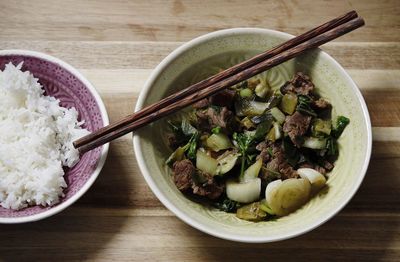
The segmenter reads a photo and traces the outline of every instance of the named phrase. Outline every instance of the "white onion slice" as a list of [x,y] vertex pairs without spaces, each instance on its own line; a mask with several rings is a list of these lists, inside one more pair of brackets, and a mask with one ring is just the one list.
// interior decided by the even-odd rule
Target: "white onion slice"
[[287,179],[278,185],[272,190],[274,194],[269,197],[267,202],[273,212],[280,216],[285,215],[295,210],[301,206],[309,199],[311,188],[311,186],[308,180],[303,178],[297,179],[293,178],[291,179]]
[[271,182],[267,185],[265,192],[265,196],[267,204],[269,205],[269,202],[272,201],[273,197],[274,199],[277,191],[277,190],[282,182],[283,181],[279,179]]
[[228,198],[235,201],[242,203],[250,203],[255,201],[259,199],[260,194],[261,190],[261,180],[260,178],[256,178],[252,180],[245,183],[240,183],[233,180],[228,180],[226,183],[226,193]]
[[311,184],[313,192],[314,191],[320,190],[326,183],[326,178],[322,174],[315,170],[310,168],[301,168],[297,170],[297,171],[300,176],[301,177],[308,180]]

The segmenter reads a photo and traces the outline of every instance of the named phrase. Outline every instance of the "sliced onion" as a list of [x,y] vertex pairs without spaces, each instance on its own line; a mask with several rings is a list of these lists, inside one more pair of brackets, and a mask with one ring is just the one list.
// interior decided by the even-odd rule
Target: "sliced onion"
[[242,203],[250,203],[255,201],[259,199],[260,194],[261,190],[261,180],[260,178],[256,178],[246,183],[240,183],[233,180],[228,180],[226,183],[226,193],[228,198],[235,201]]
[[240,155],[241,154],[227,151],[222,155],[217,158],[218,163],[217,172],[216,170],[217,175],[222,175],[230,171],[235,165],[237,160]]
[[275,120],[278,121],[279,124],[283,124],[285,120],[285,114],[276,107],[274,107],[270,109],[270,111]]
[[218,161],[215,159],[207,155],[206,153],[201,151],[202,150],[197,150],[196,157],[196,167],[201,170],[212,175],[215,175],[217,171]]
[[289,213],[295,210],[304,204],[309,199],[311,188],[311,186],[308,180],[303,178],[297,179],[294,178],[285,180],[280,184],[277,187],[275,194],[270,197],[267,201],[268,204],[274,213],[281,216]]
[[307,148],[314,149],[322,149],[326,148],[326,143],[327,139],[323,138],[310,137],[306,137],[302,146]]
[[243,177],[243,181],[240,182],[247,182],[254,179],[255,178],[257,178],[260,170],[261,170],[262,164],[262,158],[259,158],[259,159],[245,170]]
[[281,179],[270,182],[267,186],[265,192],[265,196],[267,204],[269,205],[270,202],[274,199],[277,192],[277,190],[282,183],[282,181],[283,180],[279,180]]
[[207,147],[216,152],[220,151],[221,150],[227,149],[233,146],[229,139],[225,134],[220,133],[218,134],[212,134],[206,141]]
[[303,178],[308,180],[311,184],[312,188],[313,191],[320,190],[326,183],[326,178],[322,174],[315,170],[310,168],[301,168],[297,170],[298,174]]

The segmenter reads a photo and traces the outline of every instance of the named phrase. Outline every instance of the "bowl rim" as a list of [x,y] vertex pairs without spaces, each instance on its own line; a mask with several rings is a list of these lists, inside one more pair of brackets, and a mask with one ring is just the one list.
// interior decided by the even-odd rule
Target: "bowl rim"
[[[301,228],[290,233],[284,235],[272,237],[270,236],[244,236],[218,231],[207,225],[194,220],[188,216],[166,198],[165,194],[158,188],[150,175],[146,165],[142,149],[140,143],[140,138],[138,134],[133,133],[133,146],[140,171],[153,192],[162,203],[181,220],[193,227],[207,234],[220,238],[233,241],[249,243],[263,243],[283,240],[295,237],[306,233],[312,230],[326,222],[337,214],[341,210],[345,207],[347,203],[351,200],[359,188],[365,176],[370,161],[372,146],[372,130],[370,118],[367,106],[361,93],[356,84],[340,64],[328,54],[321,50],[320,55],[334,64],[338,69],[349,84],[360,102],[364,119],[367,126],[367,138],[366,157],[364,160],[361,172],[355,185],[350,193],[344,201],[329,213],[324,216],[317,219],[315,223],[305,228]],[[178,47],[160,62],[160,63],[152,72],[141,91],[135,107],[135,112],[141,109],[151,89],[151,87],[161,72],[173,61],[181,54],[196,46],[215,38],[235,34],[269,34],[288,39],[294,37],[293,35],[275,30],[259,28],[252,28],[233,28],[220,30],[205,34],[191,40]]]
[[[109,149],[109,143],[103,145],[100,158],[97,166],[90,177],[83,186],[72,196],[64,202],[58,204],[45,211],[32,215],[20,217],[12,217],[8,218],[0,217],[0,224],[15,224],[38,221],[54,215],[62,211],[75,202],[82,196],[83,196],[92,185],[97,178],[104,165]],[[94,87],[78,70],[68,63],[60,59],[50,55],[35,51],[19,49],[9,49],[7,50],[0,50],[0,56],[11,55],[18,55],[29,56],[49,61],[60,66],[78,78],[88,89],[95,99],[96,102],[99,107],[104,126],[109,124],[109,118],[104,104],[100,96]]]

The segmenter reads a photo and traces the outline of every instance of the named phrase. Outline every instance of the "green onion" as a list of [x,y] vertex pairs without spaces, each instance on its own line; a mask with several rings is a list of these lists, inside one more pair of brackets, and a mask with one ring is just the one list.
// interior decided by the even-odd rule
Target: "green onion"
[[337,120],[336,127],[333,131],[332,129],[332,136],[335,138],[339,138],[342,133],[347,125],[351,122],[350,121],[347,117],[342,116],[338,116]]

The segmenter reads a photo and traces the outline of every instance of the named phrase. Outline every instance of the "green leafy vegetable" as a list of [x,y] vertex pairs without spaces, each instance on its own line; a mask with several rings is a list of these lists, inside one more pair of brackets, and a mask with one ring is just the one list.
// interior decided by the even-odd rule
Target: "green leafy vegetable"
[[186,136],[191,136],[197,133],[198,133],[197,129],[192,126],[185,118],[184,121],[183,119],[181,123],[181,127],[182,133]]
[[310,116],[316,117],[317,115],[313,109],[311,107],[312,100],[309,96],[303,95],[299,95],[298,98],[298,104],[296,108],[297,111],[307,115],[312,115]]
[[325,153],[329,156],[334,156],[338,155],[338,147],[336,139],[332,137],[330,137],[327,139],[326,146],[327,152]]
[[272,125],[272,121],[271,120],[267,120],[267,121],[262,122],[257,126],[255,134],[253,138],[254,140],[259,141],[264,139],[266,135],[269,131],[270,130]]
[[273,118],[274,119],[272,115],[271,115],[269,111],[268,111],[264,113],[263,114],[252,117],[251,120],[254,124],[260,124],[262,122],[268,121],[272,122]]
[[233,213],[236,212],[237,208],[241,205],[239,203],[235,201],[225,197],[226,198],[221,199],[219,202],[215,203],[215,207],[222,211]]
[[243,177],[246,165],[246,159],[248,152],[249,149],[254,140],[254,136],[244,133],[236,133],[236,131],[233,135],[233,138],[236,142],[240,152],[242,156],[240,173],[240,177]]
[[166,161],[165,163],[169,166],[173,166],[172,165],[175,161],[179,161],[183,159],[184,155],[184,153],[186,149],[185,147],[178,147],[169,157]]
[[331,132],[332,137],[337,138],[339,138],[342,133],[347,125],[351,122],[350,121],[347,117],[342,116],[338,116],[336,123],[336,128],[332,130],[332,134]]
[[287,161],[291,166],[295,166],[298,162],[300,159],[300,155],[297,149],[294,145],[288,135],[283,139],[283,147]]
[[269,104],[267,103],[256,101],[249,99],[244,98],[240,98],[235,100],[235,106],[236,114],[239,116],[254,116],[263,114],[266,109],[267,109]]
[[213,132],[211,133],[218,134],[221,132],[221,127],[219,126],[217,126],[213,128],[212,129],[211,131]]
[[[183,120],[179,126],[171,121],[168,122],[172,130],[181,143],[188,141],[185,145],[177,148],[170,156],[166,161],[166,165],[171,165],[176,161],[182,160],[185,152],[190,160],[196,160],[196,154],[199,138],[199,133],[196,128],[193,127],[187,120]],[[186,138],[190,136],[189,140]]]
[[278,93],[273,94],[269,99],[268,102],[268,109],[270,109],[277,106],[281,103],[282,97],[282,95]]
[[167,121],[171,130],[174,134],[177,141],[177,144],[182,144],[186,143],[190,140],[191,140],[194,135],[198,133],[197,129],[190,124],[188,120],[185,119],[180,122]]
[[199,137],[199,133],[195,132],[197,133],[194,133],[188,143],[188,148],[187,155],[190,160],[194,160],[196,159],[196,155],[198,143]]

